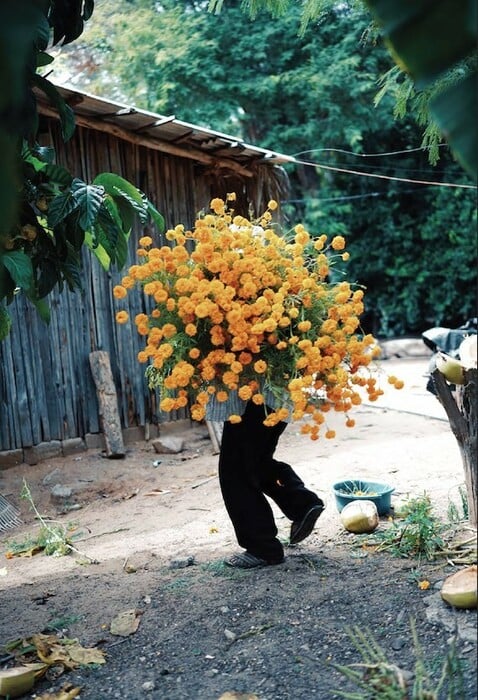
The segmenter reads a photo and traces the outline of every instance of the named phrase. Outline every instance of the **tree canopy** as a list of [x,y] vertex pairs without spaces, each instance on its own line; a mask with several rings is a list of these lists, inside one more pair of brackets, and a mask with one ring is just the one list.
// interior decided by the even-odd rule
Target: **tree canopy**
[[148,0],[120,1],[113,8],[107,3],[97,6],[97,22],[92,23],[74,52],[65,51],[60,60],[62,79],[69,74],[73,85],[181,119],[237,135],[260,146],[297,156],[297,163],[288,167],[291,186],[290,201],[281,203],[285,216],[302,218],[312,231],[346,234],[352,254],[347,275],[368,288],[368,321],[375,333],[389,335],[414,332],[435,324],[457,324],[473,312],[474,229],[476,220],[473,190],[423,185],[415,181],[470,185],[470,181],[444,146],[439,147],[441,157],[437,167],[430,166],[427,149],[420,149],[423,127],[406,111],[394,118],[397,103],[389,89],[374,106],[378,78],[395,69],[392,59],[383,44],[370,38],[370,17],[361,3],[343,4],[305,25],[301,34],[302,8],[294,2],[278,20],[260,12],[253,20],[242,11],[242,2],[226,2],[218,16],[205,13],[203,3],[162,1],[161,8]]

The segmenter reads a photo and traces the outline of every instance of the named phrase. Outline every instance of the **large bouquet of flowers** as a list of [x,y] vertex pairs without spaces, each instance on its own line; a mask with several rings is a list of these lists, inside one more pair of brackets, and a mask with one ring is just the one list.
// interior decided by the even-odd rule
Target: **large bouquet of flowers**
[[[382,393],[371,373],[364,371],[378,351],[374,337],[360,333],[359,317],[363,310],[363,290],[346,281],[330,282],[331,267],[348,259],[343,236],[334,236],[330,242],[325,234],[314,239],[300,223],[290,233],[283,233],[272,221],[277,204],[271,200],[265,213],[256,221],[237,215],[222,199],[212,199],[210,213],[197,220],[191,232],[179,225],[165,233],[171,244],[155,248],[149,235],[140,239],[139,264],[131,267],[127,276],[114,289],[114,296],[120,300],[137,284],[156,303],[151,313],[136,315],[137,331],[146,338],[145,348],[138,355],[139,362],[149,364],[146,373],[151,387],[160,387],[160,408],[167,412],[189,405],[192,419],[204,420],[208,402],[228,404],[232,393],[244,401],[267,405],[264,422],[270,426],[282,420],[302,420],[301,431],[316,440],[323,424],[326,438],[336,434],[327,428],[324,414],[332,408],[343,413],[347,427],[355,424],[348,412],[361,402],[360,389],[364,390],[372,402]],[[116,314],[118,324],[129,320],[126,310]],[[241,421],[240,415],[233,413],[226,417],[232,422]],[[402,385],[394,376],[388,379],[398,388]],[[234,195],[228,195],[228,201],[234,202]]]

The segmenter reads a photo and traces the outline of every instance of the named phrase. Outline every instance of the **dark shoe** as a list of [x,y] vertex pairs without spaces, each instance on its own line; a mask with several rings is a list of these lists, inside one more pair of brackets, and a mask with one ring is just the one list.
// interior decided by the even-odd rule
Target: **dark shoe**
[[225,560],[224,562],[227,566],[235,568],[248,569],[267,566],[270,565],[275,565],[283,563],[284,559],[269,561],[256,556],[246,551],[232,555],[230,558]]
[[290,533],[290,539],[289,543],[292,545],[297,544],[305,539],[312,533],[316,522],[324,509],[324,504],[322,501],[310,509],[300,521],[294,521],[291,526]]

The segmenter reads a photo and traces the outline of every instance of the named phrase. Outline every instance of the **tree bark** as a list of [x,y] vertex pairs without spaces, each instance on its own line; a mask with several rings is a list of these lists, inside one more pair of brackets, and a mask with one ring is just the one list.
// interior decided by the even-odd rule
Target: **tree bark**
[[454,393],[450,390],[450,386],[439,370],[435,369],[431,374],[437,393],[438,397],[446,412],[452,430],[458,443],[463,463],[468,504],[470,522],[473,527],[477,526],[478,509],[477,505],[478,495],[477,491],[478,483],[477,445],[478,423],[478,369],[467,369],[464,374],[465,380],[464,385],[458,385]]
[[106,450],[106,456],[109,458],[121,458],[125,456],[125,451],[120,420],[118,410],[117,397],[116,390],[112,375],[109,357],[107,351],[96,351],[91,353],[89,357],[91,370],[96,387],[99,405],[99,409],[100,421],[105,440]]

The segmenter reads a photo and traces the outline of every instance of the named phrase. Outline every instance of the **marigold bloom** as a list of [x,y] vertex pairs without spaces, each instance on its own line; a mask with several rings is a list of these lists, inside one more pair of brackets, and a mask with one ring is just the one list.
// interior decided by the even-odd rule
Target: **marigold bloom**
[[125,287],[121,285],[116,285],[113,289],[113,296],[117,299],[122,299],[126,297],[127,295],[127,291]]
[[331,246],[335,251],[343,250],[345,246],[345,239],[341,236],[336,236],[332,239]]
[[126,311],[122,310],[117,312],[115,317],[118,324],[126,324],[129,319],[129,315]]
[[[192,419],[203,420],[210,395],[221,403],[227,401],[231,390],[237,391],[241,400],[264,404],[264,386],[276,396],[284,396],[284,405],[279,405],[263,419],[266,425],[272,426],[289,417],[304,421],[303,433],[316,440],[326,412],[332,410],[343,413],[346,427],[352,427],[355,421],[346,414],[362,401],[357,390],[362,390],[373,402],[383,393],[376,380],[364,371],[372,362],[379,348],[372,335],[360,335],[360,316],[363,311],[363,291],[346,282],[332,282],[329,272],[337,260],[346,260],[349,254],[330,255],[330,251],[342,251],[346,240],[336,235],[328,245],[326,235],[314,236],[300,222],[289,232],[277,234],[275,225],[270,223],[278,203],[271,199],[265,212],[255,221],[229,209],[223,199],[215,198],[210,203],[211,213],[198,217],[191,232],[179,223],[165,234],[171,244],[155,247],[149,236],[140,238],[139,265],[134,265],[113,292],[114,298],[121,299],[137,284],[157,304],[150,314],[138,314],[135,319],[138,333],[145,336],[145,348],[138,353],[138,361],[151,363],[147,371],[149,386],[161,388],[162,410],[174,410],[186,405],[190,396],[193,402],[190,411]],[[118,322],[126,323],[129,315],[124,311],[117,313]],[[388,381],[397,389],[404,383],[392,376]],[[227,193],[226,202],[236,201],[233,193]],[[328,429],[324,435],[330,439],[336,432]]]

